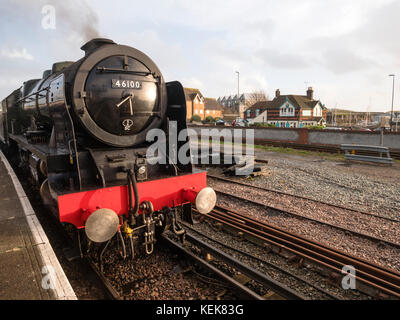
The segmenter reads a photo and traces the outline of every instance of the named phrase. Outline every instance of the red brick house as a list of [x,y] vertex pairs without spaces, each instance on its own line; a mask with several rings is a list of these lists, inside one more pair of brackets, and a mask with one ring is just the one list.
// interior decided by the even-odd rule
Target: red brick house
[[191,119],[193,115],[198,115],[203,121],[207,116],[211,116],[214,118],[223,118],[223,108],[217,100],[213,98],[205,98],[202,94],[199,89],[193,88],[184,88],[185,97],[186,101],[187,115],[187,120]]
[[204,98],[199,89],[191,88],[184,88],[185,97],[186,101],[187,115],[187,120],[191,119],[193,115],[198,115],[203,120],[205,117],[205,103]]
[[276,90],[276,97],[271,101],[262,101],[256,103],[245,111],[245,119],[251,119],[257,123],[264,123],[276,125],[277,127],[298,128],[306,126],[325,125],[327,109],[319,100],[314,100],[313,93],[313,89],[309,87],[305,96],[301,95],[280,95],[280,89]]
[[223,108],[215,98],[205,98],[205,117],[211,116],[215,119],[216,118],[222,118],[223,116]]

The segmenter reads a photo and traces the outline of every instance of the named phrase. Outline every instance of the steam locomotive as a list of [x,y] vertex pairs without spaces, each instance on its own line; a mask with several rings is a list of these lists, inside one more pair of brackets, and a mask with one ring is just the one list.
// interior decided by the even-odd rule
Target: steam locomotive
[[[40,187],[40,195],[46,205],[50,207],[61,223],[72,224],[77,230],[79,242],[108,244],[113,239],[120,240],[126,257],[126,245],[134,258],[135,251],[145,248],[147,255],[153,251],[156,235],[168,229],[181,236],[185,231],[179,222],[180,218],[191,221],[192,203],[203,214],[210,212],[216,203],[216,193],[207,185],[205,172],[194,173],[192,163],[169,156],[189,143],[188,135],[183,141],[172,141],[171,127],[180,132],[186,128],[186,103],[182,85],[178,81],[166,82],[157,66],[147,55],[132,47],[117,44],[108,39],[99,38],[89,41],[80,48],[86,53],[79,61],[54,63],[51,70],[46,70],[41,79],[29,80],[2,101],[0,112],[0,140],[7,154],[18,161],[19,166],[29,171],[33,183]],[[151,154],[147,152],[154,142],[146,139],[149,132],[158,129],[166,134],[156,142],[164,147]],[[185,154],[190,157],[190,147]]]

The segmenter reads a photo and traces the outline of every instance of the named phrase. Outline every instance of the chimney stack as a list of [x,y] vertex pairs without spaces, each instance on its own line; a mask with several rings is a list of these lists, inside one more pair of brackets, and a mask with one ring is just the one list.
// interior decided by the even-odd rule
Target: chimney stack
[[307,94],[308,99],[313,100],[313,91],[312,87],[308,87]]
[[280,95],[280,91],[278,88],[276,91],[276,97],[279,97]]

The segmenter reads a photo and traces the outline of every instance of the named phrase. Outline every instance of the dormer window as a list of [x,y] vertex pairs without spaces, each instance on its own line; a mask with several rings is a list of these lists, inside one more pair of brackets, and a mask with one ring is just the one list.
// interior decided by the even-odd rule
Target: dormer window
[[281,106],[280,111],[280,116],[289,117],[293,117],[294,115],[295,109],[288,101],[287,103]]

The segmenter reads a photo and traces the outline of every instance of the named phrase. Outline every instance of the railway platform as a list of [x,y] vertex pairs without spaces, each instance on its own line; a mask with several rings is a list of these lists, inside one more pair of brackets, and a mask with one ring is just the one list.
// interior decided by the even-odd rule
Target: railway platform
[[75,300],[76,296],[32,207],[21,185],[3,153],[0,152],[0,300]]

